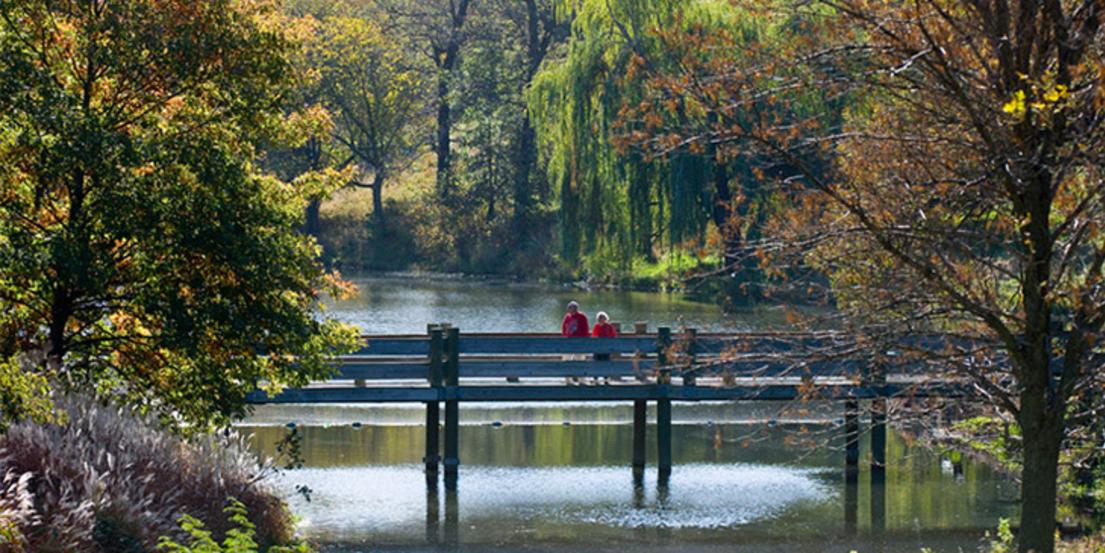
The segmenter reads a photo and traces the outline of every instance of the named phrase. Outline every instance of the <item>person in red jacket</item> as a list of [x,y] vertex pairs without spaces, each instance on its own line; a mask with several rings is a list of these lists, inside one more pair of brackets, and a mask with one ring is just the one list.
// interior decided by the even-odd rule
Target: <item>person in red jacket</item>
[[592,336],[602,338],[613,338],[618,335],[614,326],[608,322],[609,318],[606,313],[600,311],[597,315],[597,321],[592,330]]
[[568,303],[567,310],[562,323],[562,335],[566,337],[587,337],[591,334],[588,320],[585,314],[579,311],[579,306],[577,302],[572,301]]

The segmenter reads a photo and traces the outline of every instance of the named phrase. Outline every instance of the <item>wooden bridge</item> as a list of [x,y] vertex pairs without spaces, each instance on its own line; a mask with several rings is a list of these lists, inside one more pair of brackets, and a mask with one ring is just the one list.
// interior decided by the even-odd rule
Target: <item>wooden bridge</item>
[[[871,401],[872,468],[880,472],[885,464],[885,400],[895,396],[923,397],[960,395],[963,389],[957,381],[933,380],[907,370],[889,374],[858,358],[810,356],[809,352],[831,350],[842,338],[838,335],[758,333],[702,334],[690,328],[676,333],[662,327],[655,333],[626,334],[615,338],[567,338],[550,334],[464,334],[448,325],[430,325],[425,335],[365,336],[360,352],[335,360],[338,372],[331,380],[296,389],[287,389],[272,397],[260,390],[249,395],[249,403],[357,403],[420,402],[426,405],[426,474],[436,476],[441,462],[447,480],[456,478],[459,465],[459,402],[632,401],[634,408],[632,464],[635,476],[642,474],[645,466],[646,418],[647,402],[655,402],[659,476],[664,480],[671,472],[672,401],[832,400],[843,402],[846,470],[858,465],[859,401]],[[444,457],[441,453],[441,402],[444,406]]]

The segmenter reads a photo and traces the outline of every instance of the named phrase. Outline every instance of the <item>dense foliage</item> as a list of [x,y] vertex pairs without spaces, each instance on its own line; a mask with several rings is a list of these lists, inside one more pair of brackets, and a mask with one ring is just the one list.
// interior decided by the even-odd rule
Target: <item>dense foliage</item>
[[202,426],[225,422],[242,411],[242,398],[262,379],[275,385],[302,382],[326,372],[325,357],[351,342],[350,331],[314,315],[319,294],[339,289],[336,280],[322,273],[315,243],[297,232],[307,197],[326,186],[326,179],[308,173],[290,184],[262,174],[254,163],[256,142],[301,140],[296,127],[285,120],[282,102],[289,83],[289,44],[272,10],[251,2],[227,0],[197,3],[123,1],[73,4],[24,0],[0,3],[0,362],[6,418],[42,413],[43,382],[95,391],[159,412],[165,419]]

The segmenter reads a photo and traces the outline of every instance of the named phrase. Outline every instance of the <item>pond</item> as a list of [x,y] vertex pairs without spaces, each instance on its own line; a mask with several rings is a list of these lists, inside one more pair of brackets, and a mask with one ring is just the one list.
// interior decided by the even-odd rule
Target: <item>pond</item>
[[427,278],[411,276],[347,276],[358,288],[357,296],[330,306],[328,314],[338,319],[358,325],[366,334],[425,333],[427,323],[450,323],[464,332],[559,332],[566,304],[573,300],[579,302],[582,310],[592,319],[598,311],[606,311],[613,321],[625,323],[647,322],[653,330],[659,326],[677,327],[683,325],[705,331],[748,330],[784,323],[785,317],[782,309],[775,307],[751,309],[734,316],[724,316],[718,306],[684,299],[679,294],[604,289],[582,290],[568,286],[500,281],[475,281],[458,278]]
[[[840,405],[805,405],[800,412],[785,404],[715,402],[673,405],[673,474],[668,482],[657,481],[655,467],[655,427],[649,426],[649,467],[642,480],[634,480],[631,469],[632,407],[629,403],[461,404],[460,477],[456,490],[447,490],[438,480],[428,485],[420,465],[424,442],[422,405],[285,405],[260,407],[242,427],[260,453],[271,457],[289,422],[297,423],[304,468],[283,472],[279,482],[300,522],[302,532],[325,551],[336,553],[395,551],[649,551],[841,551],[972,551],[1001,518],[1017,516],[1017,485],[983,465],[967,461],[953,465],[937,453],[890,435],[885,485],[871,484],[866,438],[861,445],[859,486],[845,486]],[[582,292],[543,286],[361,277],[359,298],[333,306],[331,313],[375,333],[423,331],[427,321],[447,321],[473,331],[555,331],[563,303],[574,297],[587,309],[604,309],[620,320],[644,320],[661,325],[685,324],[711,330],[760,328],[779,322],[778,310],[765,309],[725,318],[714,306],[691,303],[670,295],[612,291]],[[293,491],[303,485],[308,497]]]

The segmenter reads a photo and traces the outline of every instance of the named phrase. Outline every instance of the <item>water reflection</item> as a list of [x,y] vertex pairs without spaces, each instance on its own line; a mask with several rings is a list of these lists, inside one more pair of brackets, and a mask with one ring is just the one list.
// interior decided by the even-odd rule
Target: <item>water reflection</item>
[[[636,479],[631,468],[632,426],[628,424],[550,424],[466,425],[460,429],[460,484],[451,490],[435,477],[429,487],[422,471],[423,429],[416,426],[302,427],[305,469],[284,473],[285,489],[304,483],[314,490],[310,502],[290,496],[294,511],[303,518],[303,531],[330,552],[459,549],[470,551],[544,550],[553,551],[621,551],[626,543],[642,551],[727,550],[740,543],[749,550],[824,551],[917,551],[922,545],[939,551],[972,550],[983,530],[994,526],[1000,517],[1015,516],[1016,488],[981,464],[962,463],[962,476],[941,469],[940,457],[889,435],[885,485],[873,482],[866,437],[862,442],[859,472],[845,476],[843,450],[833,447],[806,449],[794,445],[795,426],[779,425],[767,433],[761,425],[683,421],[673,432],[674,473],[666,484],[656,480],[654,427],[649,427],[648,469]],[[258,449],[267,454],[284,428],[267,426],[253,428]],[[709,419],[720,419],[727,406],[718,406]],[[824,426],[813,431],[839,432],[834,426]]]

